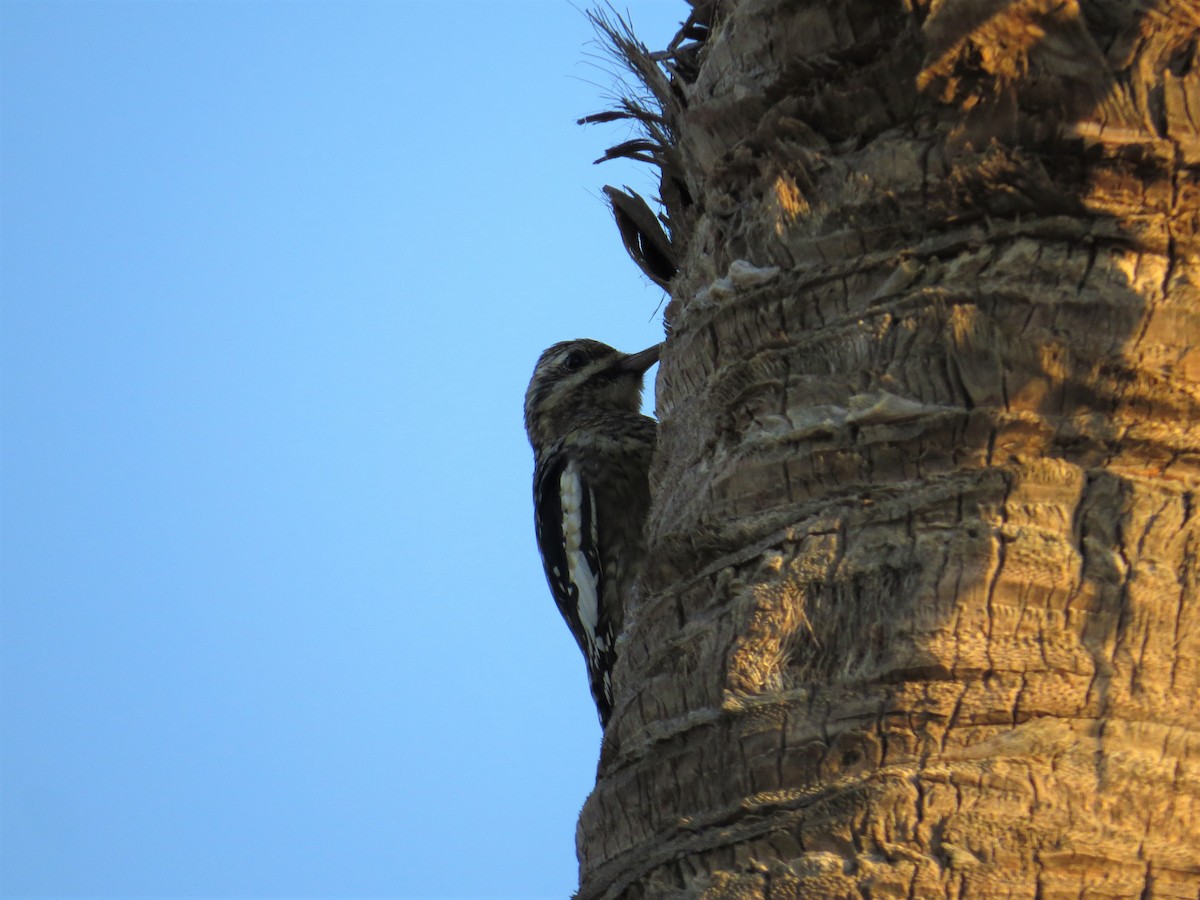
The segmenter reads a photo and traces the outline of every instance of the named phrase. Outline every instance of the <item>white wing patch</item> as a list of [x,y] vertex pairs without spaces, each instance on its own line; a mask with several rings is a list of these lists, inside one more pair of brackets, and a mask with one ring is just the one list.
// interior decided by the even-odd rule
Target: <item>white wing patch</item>
[[586,551],[599,545],[594,494],[584,484],[574,463],[570,462],[564,468],[560,477],[559,492],[562,509],[563,541],[568,569],[568,580],[577,590],[576,606],[580,623],[586,637],[590,656],[593,661],[598,660],[598,653],[605,649],[605,637],[597,633],[599,621],[599,573],[593,566]]

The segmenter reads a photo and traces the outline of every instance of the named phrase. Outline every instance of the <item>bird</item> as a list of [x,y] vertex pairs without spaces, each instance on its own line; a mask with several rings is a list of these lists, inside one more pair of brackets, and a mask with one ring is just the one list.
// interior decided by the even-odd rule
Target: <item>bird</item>
[[596,340],[578,339],[554,344],[540,355],[527,389],[524,406],[525,429],[534,454],[533,495],[537,544],[551,593],[586,662],[590,688],[602,728],[606,728],[613,709],[612,671],[617,657],[616,641],[624,623],[628,592],[635,579],[645,549],[644,526],[650,502],[649,469],[656,442],[657,422],[640,412],[643,375],[659,358],[661,344],[628,355]]

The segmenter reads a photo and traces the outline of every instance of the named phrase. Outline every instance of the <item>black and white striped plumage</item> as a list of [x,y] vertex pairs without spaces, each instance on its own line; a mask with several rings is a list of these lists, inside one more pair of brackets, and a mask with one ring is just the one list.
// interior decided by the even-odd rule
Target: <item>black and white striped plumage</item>
[[611,675],[616,658],[616,640],[624,621],[624,601],[644,549],[642,531],[649,502],[648,471],[656,435],[656,422],[639,413],[643,373],[658,360],[658,346],[633,354],[623,354],[600,342],[582,339],[555,344],[540,356],[525,397],[525,427],[535,455],[534,498],[537,540],[546,576],[556,603],[585,657],[591,689],[602,725],[607,725],[613,699]]

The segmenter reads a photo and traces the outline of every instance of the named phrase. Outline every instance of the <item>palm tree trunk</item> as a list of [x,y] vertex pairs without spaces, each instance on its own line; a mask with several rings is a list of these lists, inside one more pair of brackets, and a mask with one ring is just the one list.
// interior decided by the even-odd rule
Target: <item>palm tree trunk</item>
[[1183,2],[722,0],[697,4],[683,38],[654,58],[621,29],[609,29],[662,108],[642,111],[661,171],[673,272],[657,398],[660,426],[646,567],[616,669],[616,704],[597,784],[579,819],[580,897],[1196,897],[1200,887],[1200,97],[1200,7]]

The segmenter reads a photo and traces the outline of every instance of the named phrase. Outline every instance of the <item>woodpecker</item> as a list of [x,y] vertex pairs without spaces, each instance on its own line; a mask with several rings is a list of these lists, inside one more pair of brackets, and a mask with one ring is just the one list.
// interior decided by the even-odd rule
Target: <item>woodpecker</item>
[[611,676],[616,657],[616,640],[624,622],[625,600],[644,550],[643,527],[649,503],[648,471],[656,440],[656,421],[639,413],[644,373],[659,359],[659,345],[628,355],[595,340],[580,339],[555,344],[541,354],[528,387],[524,407],[525,429],[535,455],[533,494],[537,543],[552,596],[586,660],[590,686],[602,727],[607,726],[613,702]]

